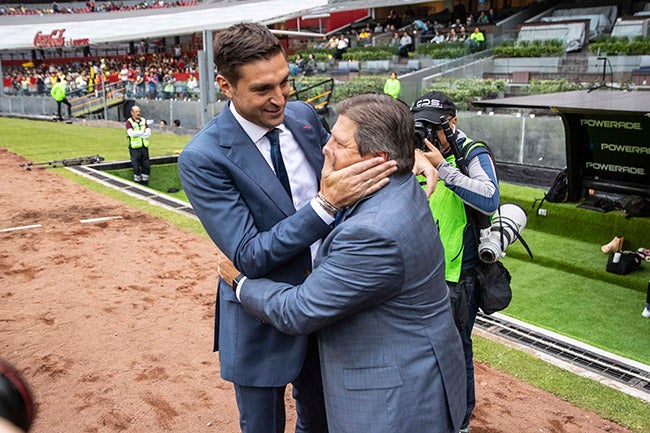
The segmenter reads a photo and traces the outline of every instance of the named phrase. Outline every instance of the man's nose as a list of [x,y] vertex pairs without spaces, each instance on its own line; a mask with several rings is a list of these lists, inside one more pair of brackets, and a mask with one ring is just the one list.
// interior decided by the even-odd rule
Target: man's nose
[[272,102],[279,104],[283,104],[287,99],[289,95],[289,92],[288,85],[286,89],[283,86],[279,86],[274,89],[274,91],[272,95]]

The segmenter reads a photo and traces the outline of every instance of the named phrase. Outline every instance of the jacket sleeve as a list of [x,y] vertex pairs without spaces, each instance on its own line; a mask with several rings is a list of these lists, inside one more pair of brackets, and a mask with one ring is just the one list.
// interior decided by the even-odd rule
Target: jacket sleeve
[[[236,167],[221,153],[215,150],[212,154],[188,145],[179,158],[179,170],[185,191],[192,205],[208,234],[222,252],[232,260],[234,265],[249,278],[258,278],[267,275],[277,267],[287,263],[305,250],[314,242],[329,233],[330,228],[308,204],[289,216],[278,215],[276,223],[269,227],[260,227],[254,216],[264,213],[269,219],[272,212],[279,212],[270,197],[260,191],[258,185],[252,183],[251,173],[244,173]],[[198,137],[199,140],[212,140],[212,137]],[[219,145],[210,143],[214,148]]]
[[372,308],[395,296],[402,288],[405,272],[404,259],[396,242],[382,232],[381,228],[353,226],[347,229],[343,224],[332,241],[328,256],[309,276],[301,285],[294,286],[265,279],[247,279],[242,285],[240,295],[241,303],[247,313],[287,334],[294,335],[305,335],[332,324],[357,312]]
[[454,167],[448,162],[444,160],[437,167],[440,178],[444,181],[446,186],[459,196],[463,201],[471,207],[485,214],[489,215],[495,212],[498,208],[500,200],[500,195],[496,173],[492,160],[488,152],[485,149],[477,148],[469,152],[467,159],[468,176],[464,175],[459,169]]

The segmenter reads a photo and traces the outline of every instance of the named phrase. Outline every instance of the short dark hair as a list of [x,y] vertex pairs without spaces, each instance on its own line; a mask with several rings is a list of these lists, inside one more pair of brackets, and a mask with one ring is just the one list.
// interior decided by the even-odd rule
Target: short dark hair
[[278,39],[263,25],[255,23],[238,23],[217,34],[214,43],[214,60],[219,74],[223,76],[235,86],[240,78],[240,67],[246,64],[257,61],[270,59],[279,53],[284,54],[284,50]]
[[397,174],[404,174],[410,172],[414,163],[414,140],[415,136],[413,116],[407,104],[402,101],[383,94],[362,94],[347,98],[337,104],[338,115],[344,116],[353,121],[357,127],[355,138],[361,156],[371,153],[388,152],[388,158],[397,161]]

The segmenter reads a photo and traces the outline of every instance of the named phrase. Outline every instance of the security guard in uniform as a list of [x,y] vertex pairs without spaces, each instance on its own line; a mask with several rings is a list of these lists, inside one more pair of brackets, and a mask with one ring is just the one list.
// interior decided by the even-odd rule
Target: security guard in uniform
[[149,139],[151,131],[146,122],[145,118],[141,117],[141,110],[139,106],[133,106],[131,110],[131,116],[126,122],[127,138],[129,145],[130,158],[133,170],[133,178],[135,182],[140,183],[144,185],[148,185],[150,171],[149,146]]

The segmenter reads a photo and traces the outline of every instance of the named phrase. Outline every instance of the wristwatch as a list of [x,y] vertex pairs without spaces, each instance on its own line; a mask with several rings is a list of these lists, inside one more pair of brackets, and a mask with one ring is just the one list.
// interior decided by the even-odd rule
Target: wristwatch
[[232,281],[232,286],[231,284],[233,291],[237,292],[236,291],[238,286],[241,281],[244,277],[244,274],[241,273],[235,277]]

